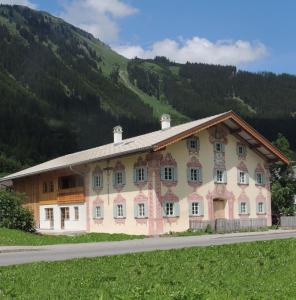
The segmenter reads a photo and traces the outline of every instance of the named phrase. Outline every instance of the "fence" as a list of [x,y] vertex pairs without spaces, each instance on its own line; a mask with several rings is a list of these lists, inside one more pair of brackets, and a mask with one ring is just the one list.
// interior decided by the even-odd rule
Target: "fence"
[[[243,230],[248,231],[264,227],[268,226],[267,225],[267,220],[262,218],[262,219],[251,218],[249,219],[235,219],[231,220],[223,219],[219,219],[212,221],[201,221],[191,220],[190,223],[190,229],[195,230],[205,230],[209,224],[213,230],[218,233],[237,232]],[[296,218],[295,220],[295,225],[296,223]]]
[[282,216],[281,215],[280,220],[281,227],[285,227],[296,228],[296,216]]

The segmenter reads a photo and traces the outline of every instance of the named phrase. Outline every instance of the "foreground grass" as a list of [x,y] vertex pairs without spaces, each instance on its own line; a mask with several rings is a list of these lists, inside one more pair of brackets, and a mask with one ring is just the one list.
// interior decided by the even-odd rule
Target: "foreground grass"
[[296,239],[291,239],[208,247],[163,251],[86,259],[82,259],[60,262],[38,263],[0,268],[0,298],[9,299],[13,298],[32,299],[295,299],[296,291]]
[[21,231],[3,228],[0,228],[0,246],[25,245],[34,245],[34,246],[55,244],[76,243],[103,242],[101,241],[114,241],[136,239],[140,239],[145,237],[143,236],[132,235],[120,234],[94,233],[71,236],[61,235],[57,236],[53,235],[44,235],[28,233]]

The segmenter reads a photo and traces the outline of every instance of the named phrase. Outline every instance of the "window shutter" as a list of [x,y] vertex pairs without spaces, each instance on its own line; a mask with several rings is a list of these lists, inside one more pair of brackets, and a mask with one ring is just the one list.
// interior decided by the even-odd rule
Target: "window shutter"
[[148,218],[148,205],[145,201],[144,206],[145,213],[144,217],[147,218]]
[[166,202],[165,201],[162,203],[162,207],[163,217],[167,216],[166,215],[166,209],[165,211],[166,206]]
[[225,152],[225,144],[223,143],[221,143],[221,152]]
[[266,174],[262,173],[262,185],[265,185],[266,181],[265,180],[265,175]]
[[246,174],[246,184],[249,184],[249,175],[247,171]]
[[125,185],[126,183],[126,175],[124,169],[122,172],[122,184]]
[[242,203],[238,202],[238,213],[241,214],[242,213],[241,210],[241,204]]
[[202,168],[199,168],[199,178],[198,179],[201,184],[203,181],[203,179]]
[[148,181],[148,167],[144,167],[144,181]]
[[180,215],[180,209],[179,202],[174,202],[174,215],[175,217],[179,217]]
[[114,203],[113,208],[113,217],[116,218],[117,218],[117,204]]
[[116,171],[114,171],[113,174],[113,186],[116,186]]
[[256,205],[256,212],[258,215],[259,211],[259,202],[257,202]]
[[223,170],[223,182],[226,183],[227,183],[227,171],[225,170]]
[[126,204],[125,203],[121,205],[123,205],[123,217],[126,218]]
[[192,208],[192,202],[189,202],[188,204],[188,208],[189,216],[192,216],[193,215]]
[[187,169],[187,178],[188,182],[189,182],[193,181],[191,179],[191,169],[189,166]]
[[249,204],[250,203],[246,202],[246,214],[249,214],[250,208],[249,209]]
[[95,187],[95,174],[93,174],[92,176],[92,180],[93,190]]
[[137,183],[137,168],[134,168],[134,183]]
[[165,167],[163,165],[160,170],[161,180],[165,180],[165,172],[164,171]]
[[104,218],[104,205],[102,205],[104,204],[100,205],[101,214],[101,218]]
[[173,181],[177,181],[178,177],[177,174],[177,167],[173,167]]
[[137,218],[138,216],[138,203],[134,203],[134,218]]
[[96,206],[93,206],[93,219],[94,219],[98,218],[96,216]]
[[237,183],[240,184],[240,171],[241,170],[237,169]]
[[213,174],[214,183],[215,182],[217,182],[217,169],[214,169]]

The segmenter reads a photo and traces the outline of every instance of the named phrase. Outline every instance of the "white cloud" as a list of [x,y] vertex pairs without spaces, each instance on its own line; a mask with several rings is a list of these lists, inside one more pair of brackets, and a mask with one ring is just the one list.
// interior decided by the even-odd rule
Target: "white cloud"
[[138,10],[130,5],[126,4],[120,0],[66,0],[62,2],[63,11],[60,15],[60,17],[73,24],[91,33],[95,36],[106,42],[114,42],[118,37],[119,31],[119,27],[117,23],[118,19],[123,18],[136,13]]
[[17,5],[21,5],[30,7],[36,9],[37,7],[37,5],[28,0],[0,0],[0,4]]
[[145,49],[141,46],[129,45],[116,46],[112,48],[122,55],[128,58],[132,58],[136,57],[143,58],[153,58],[156,56],[164,56],[173,61],[181,63],[192,62],[197,62],[217,64],[230,64],[239,65],[249,63],[267,56],[267,48],[262,42],[252,42],[240,40],[234,41],[222,41],[212,42],[204,38],[194,37],[192,39],[184,40],[181,37],[178,41],[169,39],[162,40],[154,43],[149,49]]

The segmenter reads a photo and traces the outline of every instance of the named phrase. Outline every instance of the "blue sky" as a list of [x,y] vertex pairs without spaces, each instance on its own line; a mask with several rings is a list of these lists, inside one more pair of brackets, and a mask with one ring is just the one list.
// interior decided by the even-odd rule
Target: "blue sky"
[[296,74],[296,39],[294,31],[296,27],[296,1],[292,0],[279,1],[275,0],[250,0],[246,1],[240,0],[111,0],[0,0],[0,3],[21,3],[31,5],[38,9],[45,10],[89,31],[110,45],[116,50],[128,57],[138,56],[149,57],[156,55],[165,55],[173,60],[183,62],[188,60],[205,62],[237,65],[241,68],[253,71],[265,71],[283,72]]

